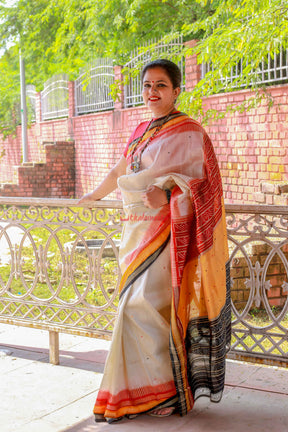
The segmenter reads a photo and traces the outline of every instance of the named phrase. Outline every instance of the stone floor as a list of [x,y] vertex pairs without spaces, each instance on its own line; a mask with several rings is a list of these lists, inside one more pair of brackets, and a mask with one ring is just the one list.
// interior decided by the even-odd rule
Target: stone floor
[[142,415],[133,420],[126,420],[111,425],[94,423],[91,413],[101,379],[109,342],[105,341],[68,335],[60,335],[60,366],[50,365],[48,359],[48,332],[0,324],[0,432],[112,432],[135,432],[139,431],[160,432],[276,432],[288,432],[288,370],[284,369],[227,361],[227,368],[225,392],[220,404],[214,404],[205,398],[197,400],[193,410],[186,416],[182,418],[176,415],[162,419]]

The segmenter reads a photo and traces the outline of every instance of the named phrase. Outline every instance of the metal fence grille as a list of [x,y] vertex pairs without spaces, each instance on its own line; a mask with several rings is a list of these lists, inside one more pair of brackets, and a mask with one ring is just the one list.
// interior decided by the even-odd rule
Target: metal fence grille
[[[172,55],[178,55],[183,45],[183,39],[181,34],[179,37],[168,42],[162,41],[159,42],[151,40],[146,43],[146,45],[136,49],[131,54],[131,59],[124,67],[129,69],[131,78],[129,84],[124,86],[124,107],[126,108],[144,104],[143,103],[142,96],[142,86],[140,76],[140,71],[144,65],[146,63],[158,58],[168,58]],[[184,58],[182,57],[177,63],[181,71],[184,83]],[[154,49],[150,49],[151,45]]]
[[[288,81],[288,50],[282,49],[277,55],[276,51],[273,56],[269,54],[267,60],[263,60],[259,65],[258,70],[251,72],[251,80],[246,84],[241,84],[242,87],[247,85],[256,84],[268,84],[279,83],[283,82]],[[221,78],[220,81],[224,87],[229,84],[229,88],[235,88],[240,86],[237,84],[233,85],[233,81],[241,77],[243,70],[247,65],[241,60],[238,64],[231,68],[230,75]],[[202,66],[202,78],[204,78],[207,73],[214,70],[213,63],[203,63]]]
[[68,76],[65,74],[61,74],[59,75],[55,75],[44,83],[44,89],[41,93],[41,102],[42,120],[46,120],[55,118],[64,117],[68,116],[69,96],[68,98]]
[[111,86],[114,82],[114,75],[113,60],[107,59],[97,59],[88,71],[83,72],[75,81],[75,115],[85,114],[85,113],[102,111],[112,109],[114,108],[114,102],[110,94],[111,90]]

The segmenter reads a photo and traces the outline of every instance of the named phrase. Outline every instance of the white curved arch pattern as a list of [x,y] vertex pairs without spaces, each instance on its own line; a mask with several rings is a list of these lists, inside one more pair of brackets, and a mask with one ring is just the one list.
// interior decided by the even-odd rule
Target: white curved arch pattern
[[[122,225],[121,219],[122,205],[120,201],[98,201],[93,208],[77,206],[77,200],[6,198],[0,196],[0,322],[29,326],[59,332],[66,332],[83,335],[110,338],[117,313],[118,297],[118,288],[121,276],[118,260],[118,254]],[[233,358],[262,361],[268,363],[288,364],[288,210],[284,207],[264,206],[226,205],[227,223],[230,257],[232,310],[232,347],[229,356]]]

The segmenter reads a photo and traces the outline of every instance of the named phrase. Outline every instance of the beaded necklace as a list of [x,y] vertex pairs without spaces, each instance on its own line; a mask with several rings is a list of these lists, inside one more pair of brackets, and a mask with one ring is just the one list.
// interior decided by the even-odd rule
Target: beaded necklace
[[[148,139],[146,143],[142,149],[141,150],[139,155],[134,155],[137,149],[143,140],[143,138],[148,130],[149,130],[150,126],[153,121],[153,119],[150,121],[146,128],[144,132],[138,140],[132,151],[131,158],[132,162],[131,163],[131,170],[135,173],[139,172],[141,164],[142,154],[147,147],[151,141],[155,136],[161,129],[164,124],[168,119],[171,113],[169,113],[163,120],[155,129],[155,130]],[[134,161],[133,159],[134,156]]]

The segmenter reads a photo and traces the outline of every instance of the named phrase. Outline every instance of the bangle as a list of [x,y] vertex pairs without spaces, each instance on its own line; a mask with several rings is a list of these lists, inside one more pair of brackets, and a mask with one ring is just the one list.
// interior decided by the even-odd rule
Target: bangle
[[168,189],[163,190],[165,191],[167,199],[168,205],[170,203],[171,195],[171,191],[172,190]]

